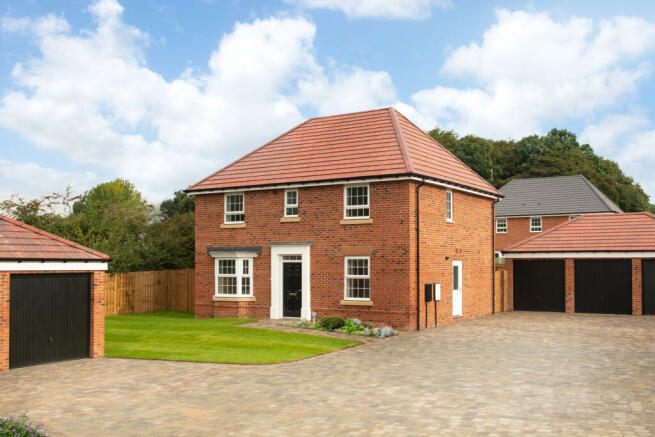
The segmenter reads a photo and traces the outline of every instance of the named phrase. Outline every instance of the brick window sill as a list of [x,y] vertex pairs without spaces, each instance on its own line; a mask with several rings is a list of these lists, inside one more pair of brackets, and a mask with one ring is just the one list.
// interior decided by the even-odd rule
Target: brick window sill
[[341,300],[340,303],[341,305],[350,306],[373,306],[373,301],[369,301],[349,300]]
[[252,302],[256,301],[256,297],[229,297],[217,296],[213,296],[212,300],[215,302]]
[[233,224],[221,224],[220,227],[224,229],[242,228],[246,228],[246,224],[244,223],[235,224],[237,223]]
[[285,223],[300,222],[300,218],[298,217],[284,217],[280,219],[280,223]]
[[360,225],[371,224],[373,223],[373,219],[368,218],[370,219],[345,219],[340,221],[341,226],[342,225]]

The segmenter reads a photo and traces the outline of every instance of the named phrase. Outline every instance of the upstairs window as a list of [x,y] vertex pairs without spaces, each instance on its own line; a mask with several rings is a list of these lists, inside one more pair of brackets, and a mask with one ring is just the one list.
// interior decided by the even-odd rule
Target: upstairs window
[[446,190],[446,219],[449,223],[453,221],[453,195],[452,191],[448,190],[447,192]]
[[496,233],[507,233],[508,228],[507,223],[507,219],[505,218],[500,218],[496,219]]
[[244,193],[235,193],[231,194],[225,194],[225,216],[224,221],[226,224],[231,223],[244,223]]
[[216,274],[216,286],[215,295],[226,297],[252,296],[252,258],[218,258],[215,266]]
[[540,217],[531,217],[530,220],[530,232],[534,233],[537,232],[542,232],[542,218]]
[[298,217],[298,190],[285,190],[285,212],[284,217]]
[[345,186],[344,195],[345,212],[344,217],[347,219],[367,219],[370,217],[369,202],[369,185],[360,185],[356,186]]
[[346,283],[345,298],[347,300],[370,300],[370,280],[369,257],[345,257],[345,279]]

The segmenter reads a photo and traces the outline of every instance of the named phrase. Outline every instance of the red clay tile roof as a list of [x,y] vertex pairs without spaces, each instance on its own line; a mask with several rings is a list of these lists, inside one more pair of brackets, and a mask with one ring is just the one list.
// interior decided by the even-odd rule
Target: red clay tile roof
[[598,251],[602,252],[627,251],[655,251],[655,215],[647,212],[618,214],[614,213],[583,215],[564,223],[541,234],[527,239],[503,250],[507,253],[538,252],[585,252]]
[[0,260],[78,260],[82,261],[93,260],[99,261],[104,260],[109,260],[109,256],[23,223],[5,216],[0,215]]
[[370,111],[309,119],[301,124],[199,182],[189,187],[186,191],[197,191],[279,184],[404,175],[419,175],[486,193],[502,196],[496,189],[437,142],[392,107]]

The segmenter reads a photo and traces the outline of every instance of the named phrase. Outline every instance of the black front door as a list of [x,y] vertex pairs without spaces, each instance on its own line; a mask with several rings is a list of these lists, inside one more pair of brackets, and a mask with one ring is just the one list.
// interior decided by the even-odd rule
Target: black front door
[[10,341],[9,354],[11,368],[50,362],[89,357],[89,301],[90,279],[88,274],[35,274],[33,275],[11,275],[10,286]]
[[644,315],[655,315],[655,259],[642,260],[643,280],[643,298],[642,302]]
[[302,302],[302,285],[301,262],[283,262],[283,298],[284,302],[283,317],[300,317]]

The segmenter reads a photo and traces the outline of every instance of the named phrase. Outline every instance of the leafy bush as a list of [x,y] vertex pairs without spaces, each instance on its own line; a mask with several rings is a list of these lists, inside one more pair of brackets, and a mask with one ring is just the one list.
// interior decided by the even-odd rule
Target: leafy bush
[[42,423],[33,424],[29,422],[26,412],[22,412],[15,418],[11,416],[4,417],[0,417],[0,437],[37,437],[48,436],[42,427]]
[[331,331],[342,328],[345,324],[345,322],[342,318],[337,316],[331,317],[325,317],[320,319],[318,323],[319,328],[324,330]]
[[286,322],[280,322],[279,325],[282,326],[296,328],[309,329],[313,329],[313,325],[308,322],[302,321],[298,322],[288,321]]
[[347,320],[346,320],[344,325],[342,328],[343,331],[348,334],[356,334],[364,330],[365,329],[360,320],[358,319],[349,319]]
[[396,331],[392,328],[388,326],[383,327],[374,328],[373,331],[373,335],[380,338],[384,338],[397,335],[397,331]]

